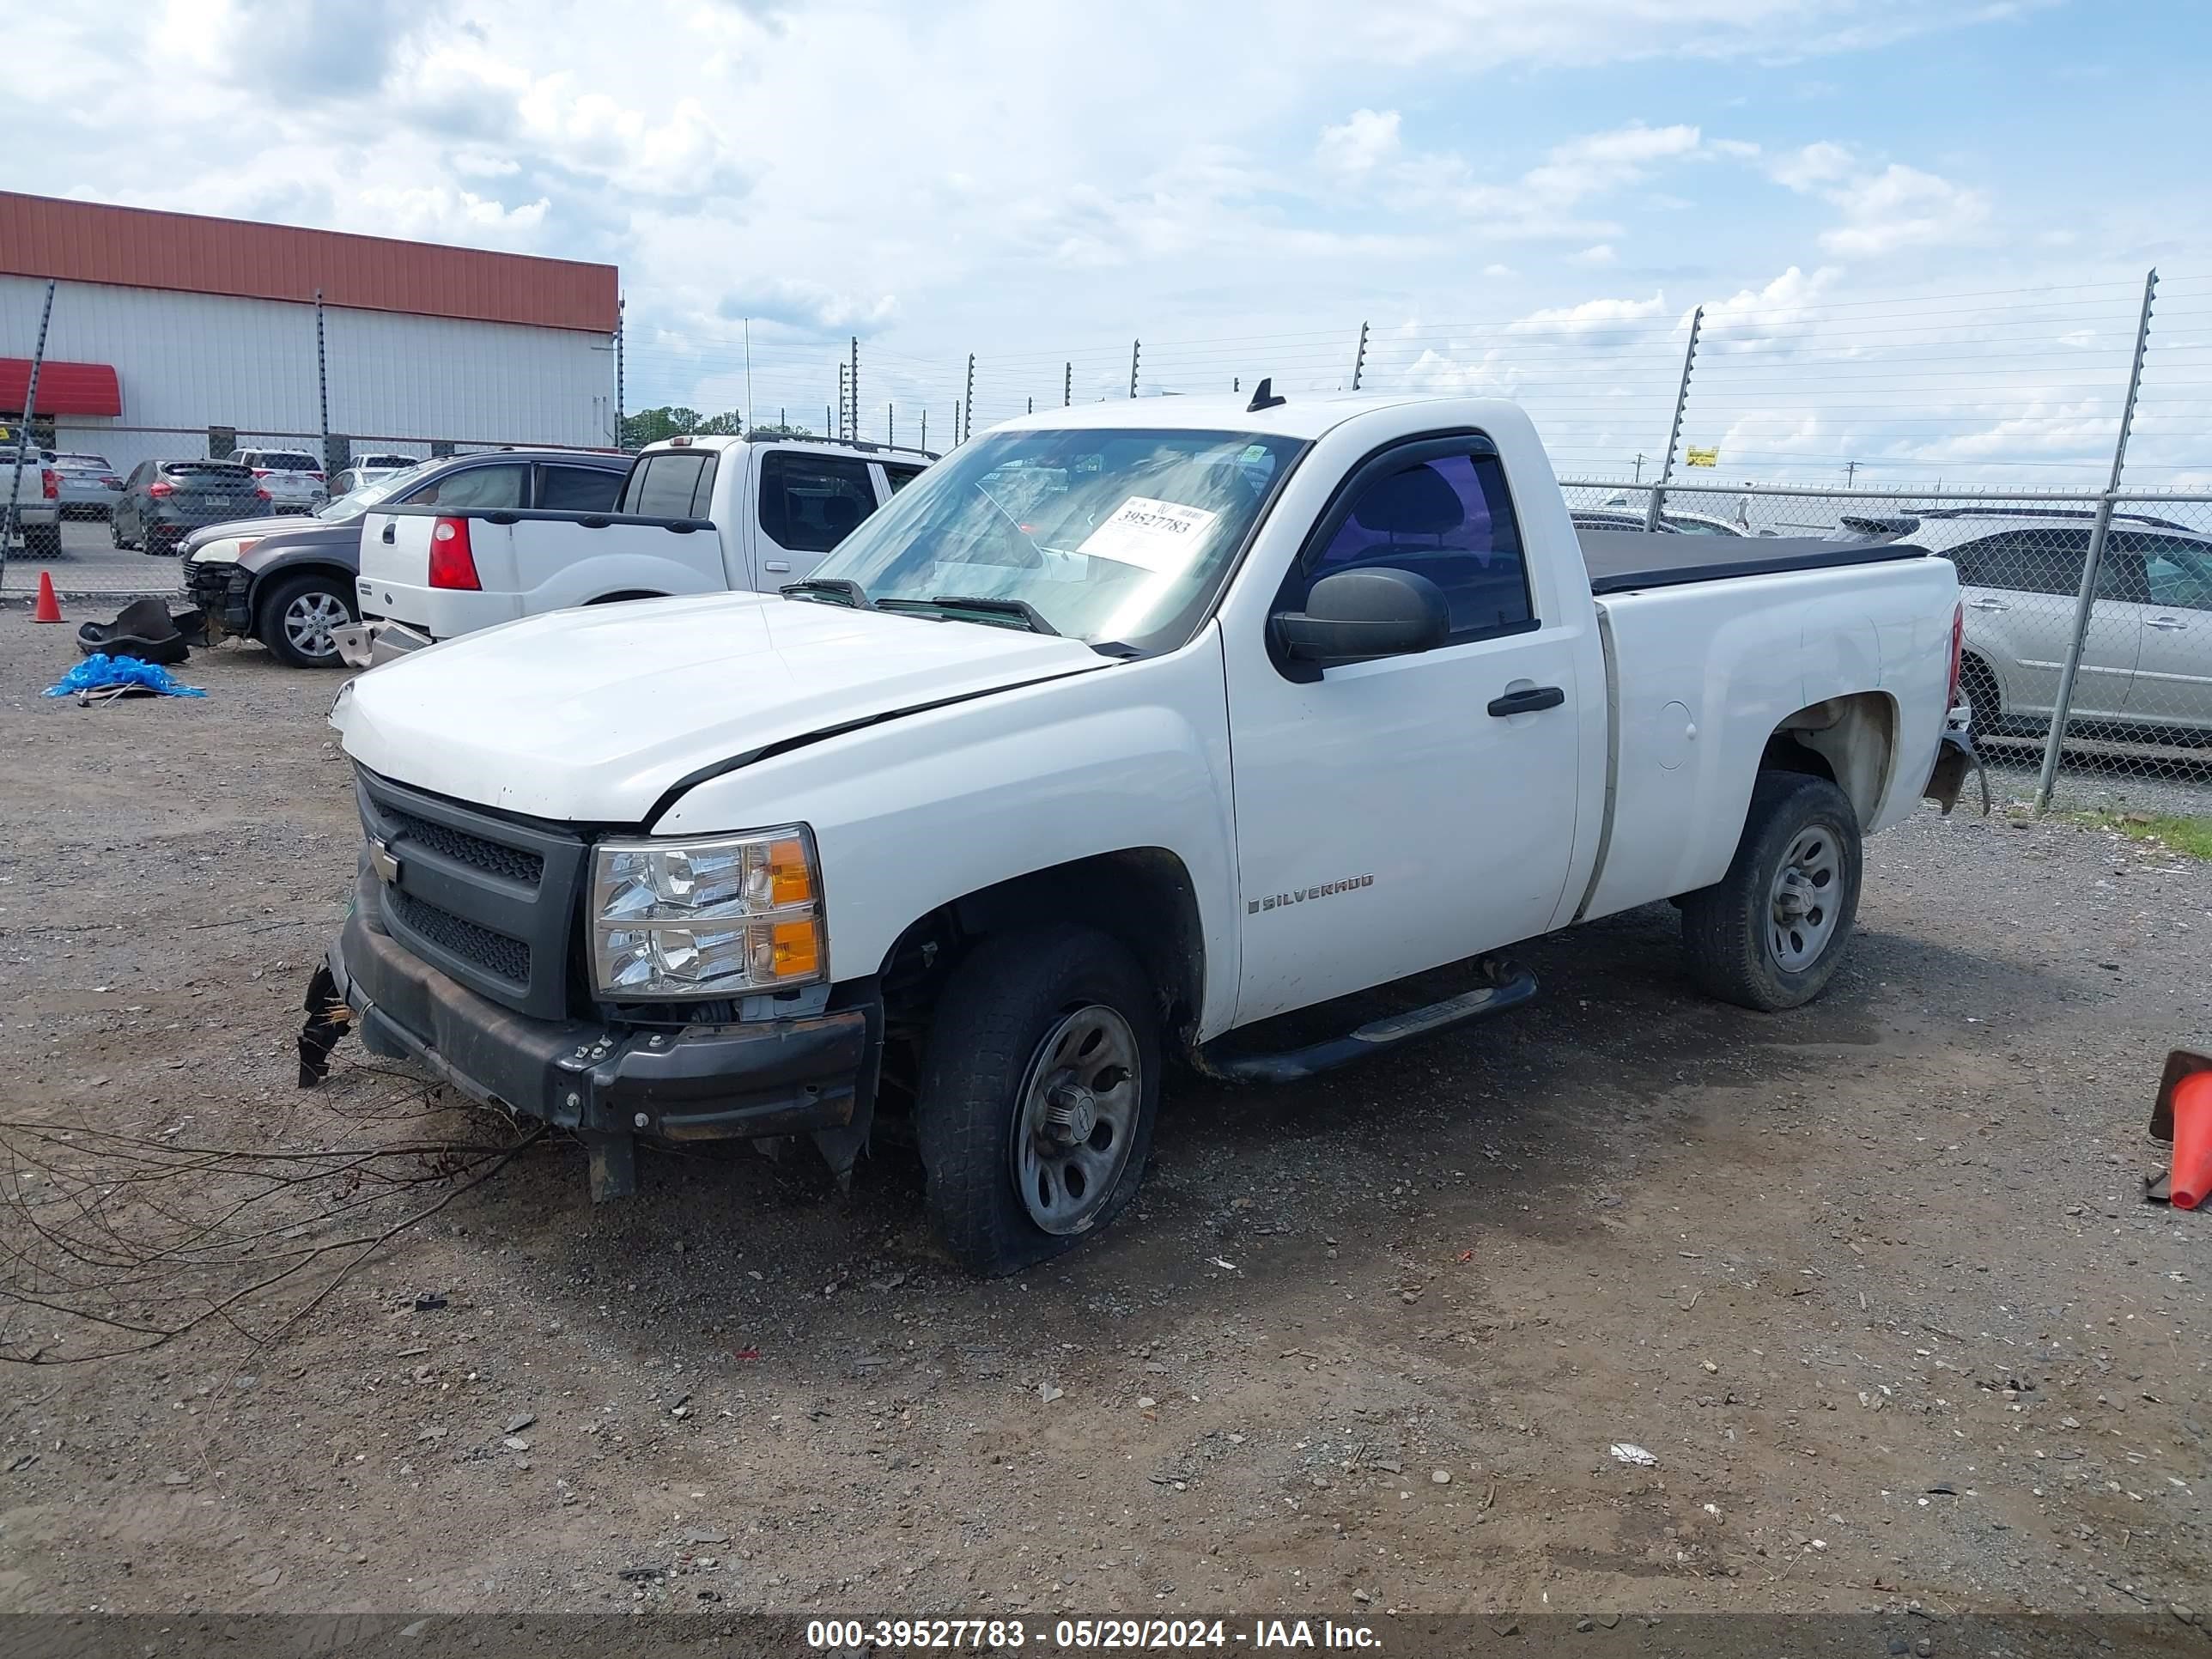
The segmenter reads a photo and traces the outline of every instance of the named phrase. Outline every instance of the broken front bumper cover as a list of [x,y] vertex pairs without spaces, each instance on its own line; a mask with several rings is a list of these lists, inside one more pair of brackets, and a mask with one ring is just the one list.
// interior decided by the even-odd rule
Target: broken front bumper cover
[[402,623],[389,619],[372,619],[335,628],[331,634],[343,663],[352,668],[371,668],[436,642],[430,636]]
[[796,1017],[653,1030],[592,1020],[538,1020],[520,1016],[470,990],[411,954],[382,928],[380,880],[364,872],[353,911],[327,958],[337,990],[353,1011],[363,1045],[375,1054],[414,1060],[472,1099],[575,1132],[592,1151],[594,1197],[614,1197],[631,1189],[629,1152],[635,1137],[665,1142],[765,1139],[809,1133],[842,1174],[864,1142],[871,1121],[881,1044],[882,1008],[870,985],[845,988],[849,1004]]

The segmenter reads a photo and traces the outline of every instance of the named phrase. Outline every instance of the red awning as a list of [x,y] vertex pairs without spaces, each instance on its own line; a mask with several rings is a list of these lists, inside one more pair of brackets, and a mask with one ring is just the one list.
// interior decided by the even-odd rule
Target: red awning
[[31,365],[29,359],[0,358],[0,410],[13,414],[119,416],[122,411],[118,380],[114,368],[106,364],[47,361],[41,364],[36,410],[23,409]]

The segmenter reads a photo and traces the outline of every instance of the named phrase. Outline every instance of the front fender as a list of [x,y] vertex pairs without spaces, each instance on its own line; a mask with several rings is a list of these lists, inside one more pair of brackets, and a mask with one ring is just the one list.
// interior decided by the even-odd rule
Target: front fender
[[678,799],[653,825],[658,835],[722,833],[807,823],[820,850],[832,978],[872,975],[908,926],[943,905],[1013,878],[1094,855],[1135,848],[1164,848],[1181,859],[1195,890],[1206,953],[1200,1039],[1229,1026],[1238,976],[1236,866],[1225,704],[1218,633],[1210,626],[1192,644],[1172,654],[991,693],[803,743],[701,782]]

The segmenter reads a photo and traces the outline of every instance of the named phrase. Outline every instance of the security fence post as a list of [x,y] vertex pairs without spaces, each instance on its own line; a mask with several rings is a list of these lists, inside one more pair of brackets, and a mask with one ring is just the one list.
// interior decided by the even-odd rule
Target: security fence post
[[2033,811],[2039,816],[2048,811],[2062,757],[2064,737],[2081,660],[2092,616],[2098,574],[2124,465],[2125,454],[2138,396],[2157,282],[2154,267],[2146,276],[2127,390],[2120,417],[2107,486],[2097,503],[2087,551],[2078,588],[2072,631],[2060,673]]
[[1645,531],[1656,532],[1661,518],[1664,494],[1677,450],[1701,330],[1702,306],[1693,312],[1666,453],[1647,504]]
[[21,429],[15,441],[6,510],[0,517],[0,587],[4,587],[7,558],[16,533],[20,491],[26,449],[32,444],[32,424],[56,287],[54,280],[48,280],[44,297],[40,321],[27,378]]
[[1364,319],[1360,325],[1350,389],[1354,392],[1360,391],[1369,339],[1369,323]]
[[323,290],[319,287],[314,294],[319,388],[319,403],[321,449],[319,457],[326,480],[337,469],[332,465],[329,412],[326,346]]

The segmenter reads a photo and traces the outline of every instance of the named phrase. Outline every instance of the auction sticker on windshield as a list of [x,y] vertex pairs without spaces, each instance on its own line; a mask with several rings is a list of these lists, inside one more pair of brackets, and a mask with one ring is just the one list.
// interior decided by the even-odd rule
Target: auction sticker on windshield
[[1185,569],[1204,544],[1219,514],[1216,512],[1152,498],[1132,496],[1095,529],[1077,551],[1164,574]]

